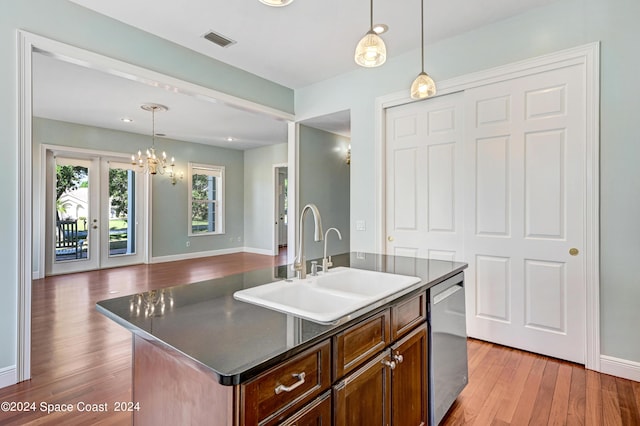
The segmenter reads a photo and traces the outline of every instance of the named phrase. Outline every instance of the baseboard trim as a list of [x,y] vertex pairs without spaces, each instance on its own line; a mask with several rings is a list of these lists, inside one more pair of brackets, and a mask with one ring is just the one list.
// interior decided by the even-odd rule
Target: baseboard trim
[[235,248],[214,250],[197,252],[179,254],[177,255],[157,256],[151,258],[149,263],[153,264],[158,263],[170,262],[174,261],[187,260],[197,258],[216,256],[230,254],[240,253],[244,251],[244,248],[240,247]]
[[173,255],[152,257],[149,263],[155,264],[156,263],[160,263],[192,259],[197,258],[207,257],[239,253],[248,253],[272,256],[275,255],[272,250],[247,247],[234,247],[236,248],[223,249],[189,253],[185,253],[177,255]]
[[266,255],[270,256],[274,256],[275,255],[273,251],[272,250],[255,248],[249,247],[245,247],[244,246],[243,251],[248,253]]
[[0,388],[2,388],[13,385],[17,383],[17,369],[15,365],[0,369]]
[[604,355],[600,355],[600,372],[603,373],[635,381],[640,382],[640,363]]

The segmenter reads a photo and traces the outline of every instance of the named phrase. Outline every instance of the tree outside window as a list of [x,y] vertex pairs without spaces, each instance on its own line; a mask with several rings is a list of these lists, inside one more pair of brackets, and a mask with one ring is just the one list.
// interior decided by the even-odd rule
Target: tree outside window
[[224,181],[224,166],[218,166],[208,165],[189,163],[190,187],[190,235],[216,234],[220,234],[224,233],[223,201]]

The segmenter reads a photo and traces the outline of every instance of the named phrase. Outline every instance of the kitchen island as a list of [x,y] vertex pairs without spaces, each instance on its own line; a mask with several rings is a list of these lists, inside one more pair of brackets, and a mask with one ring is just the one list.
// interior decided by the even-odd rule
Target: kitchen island
[[[233,292],[292,277],[291,269],[286,266],[265,269],[192,284],[188,284],[99,302],[96,309],[133,333],[133,403],[138,404],[133,416],[135,424],[203,424],[230,425],[303,424],[310,419],[324,419],[322,424],[350,424],[348,416],[360,415],[384,419],[387,424],[402,424],[398,417],[407,410],[394,409],[396,397],[409,390],[406,399],[417,398],[421,405],[414,415],[427,424],[428,377],[427,352],[427,290],[448,280],[462,280],[463,263],[363,253],[349,253],[333,257],[333,265],[420,277],[420,281],[394,299],[359,310],[357,316],[332,324],[324,325],[235,300]],[[401,376],[406,376],[402,388],[398,387]],[[353,405],[359,402],[364,404],[360,411]],[[359,395],[355,391],[368,391],[369,395]],[[372,400],[376,402],[374,409],[369,406]]]

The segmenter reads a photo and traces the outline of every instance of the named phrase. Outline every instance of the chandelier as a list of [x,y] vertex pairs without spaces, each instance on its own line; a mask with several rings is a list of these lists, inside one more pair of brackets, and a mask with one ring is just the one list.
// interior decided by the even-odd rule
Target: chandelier
[[155,113],[167,111],[168,107],[157,104],[141,104],[141,109],[152,112],[152,146],[146,150],[145,156],[140,149],[136,155],[131,155],[131,161],[133,165],[138,165],[141,171],[147,174],[155,175],[156,173],[164,174],[168,166],[172,168],[169,172],[170,176],[174,176],[173,169],[175,160],[172,156],[170,163],[167,160],[166,152],[163,151],[161,156],[157,156],[155,149]]

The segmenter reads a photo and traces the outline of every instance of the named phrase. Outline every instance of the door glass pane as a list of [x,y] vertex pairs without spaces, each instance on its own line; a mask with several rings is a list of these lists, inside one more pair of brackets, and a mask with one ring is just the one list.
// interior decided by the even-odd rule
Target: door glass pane
[[62,262],[89,258],[89,251],[87,221],[89,214],[89,170],[82,160],[58,159],[56,163],[56,209],[55,216],[56,220],[55,243],[55,262]]
[[135,171],[111,166],[109,170],[109,256],[122,255],[130,255],[136,253],[135,230],[136,226],[135,215]]

